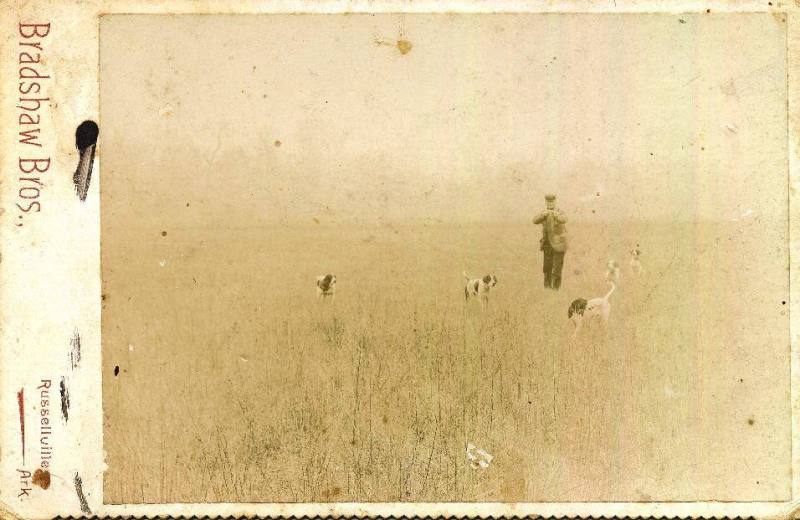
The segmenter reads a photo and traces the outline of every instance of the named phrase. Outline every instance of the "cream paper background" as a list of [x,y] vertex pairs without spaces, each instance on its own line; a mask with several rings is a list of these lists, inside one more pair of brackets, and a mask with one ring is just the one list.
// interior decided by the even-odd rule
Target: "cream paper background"
[[[97,119],[98,14],[115,12],[358,12],[403,10],[425,12],[488,10],[484,4],[416,4],[409,6],[398,4],[317,4],[313,6],[292,3],[263,5],[209,3],[205,5],[177,3],[149,6],[112,2],[96,4],[14,4],[2,14],[3,26],[9,28],[3,38],[3,163],[4,173],[3,192],[2,272],[2,417],[2,501],[7,508],[26,518],[79,513],[73,482],[75,471],[81,476],[88,504],[94,514],[250,514],[399,513],[411,511],[421,514],[465,513],[474,514],[652,514],[657,515],[718,514],[783,514],[791,504],[519,504],[513,505],[491,504],[413,504],[194,505],[162,505],[110,506],[102,505],[102,412],[100,391],[99,195],[103,142],[102,128],[91,188],[86,203],[78,203],[70,180],[76,159],[73,143],[74,127],[85,118]],[[16,88],[16,22],[53,23],[50,35],[44,41],[45,68],[54,78],[46,87],[53,104],[42,126],[42,141],[53,160],[42,198],[43,211],[27,220],[23,231],[13,227],[17,155],[14,97]],[[68,426],[60,425],[54,436],[55,465],[50,490],[34,490],[34,498],[24,503],[16,502],[16,469],[19,465],[16,391],[23,385],[30,399],[40,378],[52,379],[51,396],[56,397],[60,374],[69,374],[72,406]],[[492,6],[494,10],[514,11],[651,12],[658,9],[651,3],[620,3],[601,6],[576,3],[559,7],[517,3]],[[688,4],[672,8],[681,12],[767,10],[768,5],[742,4]],[[68,372],[69,340],[77,328],[82,338],[82,359],[76,371]],[[789,82],[797,70],[795,19],[788,14]],[[796,142],[792,119],[790,123],[791,198],[795,196]],[[29,421],[27,466],[34,469],[36,430]],[[796,368],[795,323],[792,319],[793,368]],[[773,8],[794,12],[797,6],[776,4]],[[797,467],[797,448],[793,447],[793,468]],[[794,105],[793,91],[790,87],[789,109]],[[792,286],[792,309],[797,293]]]

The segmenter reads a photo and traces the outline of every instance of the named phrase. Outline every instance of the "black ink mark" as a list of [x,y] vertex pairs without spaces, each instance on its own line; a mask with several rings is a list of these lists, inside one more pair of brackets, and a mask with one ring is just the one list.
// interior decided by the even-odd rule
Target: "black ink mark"
[[75,136],[76,140],[76,147],[79,151],[79,161],[73,179],[76,191],[81,201],[85,201],[87,195],[91,177],[92,168],[97,140],[99,133],[99,128],[95,122],[88,120],[83,122],[77,127]]
[[22,451],[22,455],[23,467],[25,463],[25,428],[24,405],[24,388],[19,388],[21,389],[17,392],[18,410],[19,414],[20,428]]
[[78,331],[76,329],[70,341],[70,354],[69,352],[70,365],[73,370],[78,367],[79,363],[81,359],[81,339]]
[[115,366],[113,372],[115,377],[118,376],[119,372],[119,366]]
[[89,507],[82,488],[82,481],[80,476],[75,472],[74,481],[77,496],[80,504],[81,511],[85,514],[90,515],[91,511]]
[[61,408],[62,417],[66,423],[68,420],[68,415],[70,403],[69,398],[69,393],[67,388],[66,383],[65,377],[61,376],[60,386]]

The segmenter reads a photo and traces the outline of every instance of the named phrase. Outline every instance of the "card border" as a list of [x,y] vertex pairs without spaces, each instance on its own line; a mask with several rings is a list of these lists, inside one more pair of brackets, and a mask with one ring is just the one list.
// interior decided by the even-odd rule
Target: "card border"
[[[194,515],[199,516],[431,516],[508,517],[531,516],[730,517],[793,518],[800,509],[800,412],[798,322],[794,312],[800,302],[797,283],[800,243],[797,239],[797,196],[800,178],[797,117],[798,113],[800,58],[800,0],[767,2],[737,1],[663,3],[656,0],[578,1],[417,1],[352,2],[279,0],[272,2],[254,2],[169,0],[157,3],[128,0],[97,0],[80,4],[77,0],[45,0],[35,4],[22,0],[10,0],[11,8],[0,14],[5,30],[0,42],[3,59],[0,70],[0,108],[6,119],[15,112],[9,91],[16,90],[16,23],[49,20],[60,39],[46,50],[52,69],[71,80],[67,91],[51,85],[52,102],[65,105],[62,111],[54,110],[49,128],[43,125],[42,137],[53,158],[54,177],[41,199],[51,205],[23,235],[13,229],[15,183],[0,184],[3,211],[0,215],[0,297],[3,329],[0,333],[0,424],[9,425],[0,432],[0,474],[5,484],[15,477],[19,457],[15,394],[18,388],[34,389],[44,374],[71,374],[72,419],[53,442],[75,474],[54,475],[54,485],[26,504],[19,504],[12,492],[16,486],[4,486],[0,494],[0,515],[15,514],[28,518],[92,514],[102,516]],[[102,152],[102,124],[94,175],[86,202],[80,202],[73,192],[71,176],[77,152],[58,142],[82,119],[99,119],[99,17],[108,14],[142,14],[439,13],[703,13],[708,9],[713,13],[773,12],[787,17],[787,127],[789,183],[789,245],[792,441],[792,500],[787,502],[674,502],[446,503],[140,504],[110,505],[102,501],[102,476],[104,471],[100,334],[101,298],[99,240],[99,193]],[[65,273],[47,266],[54,256],[29,243],[33,241],[60,250],[69,258],[68,266],[80,272],[53,296],[56,301],[71,293],[96,295],[65,315],[35,323],[36,309],[26,297],[48,295],[48,287],[36,278],[42,275],[59,278]],[[15,172],[19,150],[13,125],[0,127],[0,161],[6,172]],[[80,366],[68,369],[66,355],[76,331],[80,334],[83,355]],[[17,251],[30,262],[31,273],[11,257]],[[36,343],[47,343],[39,355]],[[29,338],[20,342],[24,330]]]

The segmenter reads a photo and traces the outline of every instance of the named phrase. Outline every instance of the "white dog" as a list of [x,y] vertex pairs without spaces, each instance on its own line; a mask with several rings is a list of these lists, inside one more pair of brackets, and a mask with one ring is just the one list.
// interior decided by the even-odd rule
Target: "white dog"
[[640,258],[641,252],[639,248],[639,244],[636,244],[636,246],[630,253],[630,266],[632,271],[637,275],[642,274],[643,270]]
[[594,322],[598,322],[605,326],[610,316],[611,306],[609,298],[617,286],[612,282],[610,282],[611,288],[606,295],[588,300],[581,298],[574,300],[571,304],[568,311],[568,317],[575,328],[574,334],[577,335],[585,321]]
[[480,298],[481,301],[484,305],[488,303],[489,294],[493,288],[497,285],[497,280],[496,276],[492,274],[488,274],[481,278],[470,278],[464,271],[463,275],[466,280],[466,283],[464,288],[465,300],[469,300],[472,297]]
[[316,278],[316,283],[317,297],[324,300],[327,296],[332,298],[335,296],[336,286],[336,276],[332,274],[327,274],[325,275],[321,275]]
[[612,283],[616,286],[620,286],[620,268],[616,260],[612,260],[607,261],[606,268],[606,272],[605,277],[607,282]]

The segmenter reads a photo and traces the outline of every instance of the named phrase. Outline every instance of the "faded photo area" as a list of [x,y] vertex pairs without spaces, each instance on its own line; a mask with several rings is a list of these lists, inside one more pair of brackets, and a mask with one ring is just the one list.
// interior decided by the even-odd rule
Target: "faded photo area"
[[694,14],[363,15],[103,16],[100,22],[102,298],[105,502],[777,501],[790,499],[791,468],[786,51],[786,23],[778,14]]

